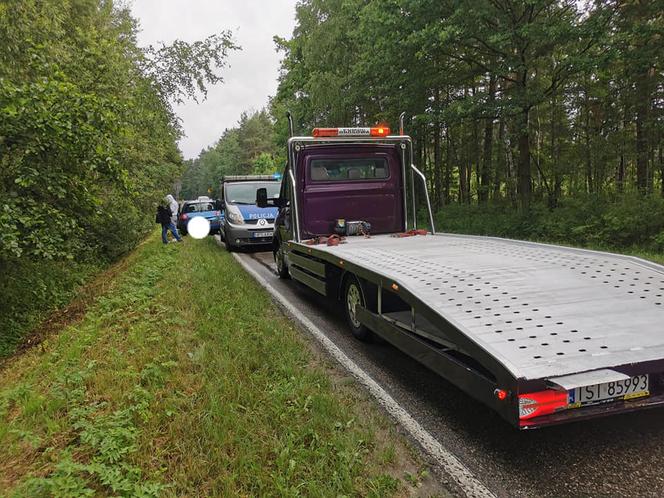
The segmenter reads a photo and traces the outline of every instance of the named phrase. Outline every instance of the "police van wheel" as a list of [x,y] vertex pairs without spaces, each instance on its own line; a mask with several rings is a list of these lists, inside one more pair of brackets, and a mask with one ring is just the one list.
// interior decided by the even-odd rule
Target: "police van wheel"
[[224,232],[223,238],[224,242],[224,246],[228,252],[233,252],[236,248],[231,242],[225,230]]
[[365,306],[363,291],[359,282],[355,276],[349,276],[346,280],[344,287],[343,298],[343,302],[347,323],[354,337],[362,341],[367,342],[371,341],[373,335],[369,329],[360,322],[358,316],[359,308]]
[[276,268],[278,276],[282,279],[286,279],[290,278],[290,275],[283,251],[282,244],[279,244],[277,251],[274,254]]

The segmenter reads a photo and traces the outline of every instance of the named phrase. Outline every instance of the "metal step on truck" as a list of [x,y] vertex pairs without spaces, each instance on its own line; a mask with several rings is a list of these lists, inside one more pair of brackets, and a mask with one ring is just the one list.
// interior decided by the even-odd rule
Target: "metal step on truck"
[[[638,258],[601,252],[490,237],[436,234],[424,176],[413,163],[413,146],[401,122],[400,134],[391,135],[388,128],[316,128],[311,136],[292,136],[288,141],[288,161],[278,197],[268,198],[266,190],[257,191],[258,206],[278,206],[273,245],[278,276],[296,280],[316,292],[342,302],[351,333],[363,341],[377,335],[493,409],[517,429],[528,429],[664,405],[664,267]],[[428,213],[429,230],[418,230],[416,191],[420,190]]]

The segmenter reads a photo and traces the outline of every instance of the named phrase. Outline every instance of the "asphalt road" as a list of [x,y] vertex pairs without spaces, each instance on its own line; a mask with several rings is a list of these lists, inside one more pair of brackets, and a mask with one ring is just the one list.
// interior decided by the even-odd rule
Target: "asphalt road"
[[363,369],[377,382],[447,449],[466,465],[475,476],[497,496],[515,497],[612,496],[664,496],[664,410],[659,409],[525,432],[516,431],[490,410],[387,343],[362,343],[352,338],[346,328],[341,307],[292,281],[279,280],[275,274],[271,253],[245,253],[240,256],[274,286],[304,315],[316,324],[346,355]]

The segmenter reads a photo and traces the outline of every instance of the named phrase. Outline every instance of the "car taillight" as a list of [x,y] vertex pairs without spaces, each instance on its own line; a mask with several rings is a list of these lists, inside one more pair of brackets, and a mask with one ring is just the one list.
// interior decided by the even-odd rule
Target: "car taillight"
[[523,394],[519,395],[519,418],[522,420],[545,415],[550,414],[567,407],[568,403],[568,393],[565,391],[547,390],[538,392]]
[[188,218],[187,214],[182,214],[180,217],[180,218],[182,221],[186,221]]

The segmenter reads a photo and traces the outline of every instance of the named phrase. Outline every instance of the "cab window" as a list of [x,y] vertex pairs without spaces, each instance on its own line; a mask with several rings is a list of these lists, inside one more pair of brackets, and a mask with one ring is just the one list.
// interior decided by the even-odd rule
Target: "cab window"
[[389,178],[389,171],[387,165],[387,161],[383,158],[362,158],[358,159],[316,159],[312,160],[309,166],[309,178],[314,182],[362,181],[367,180],[385,179]]

